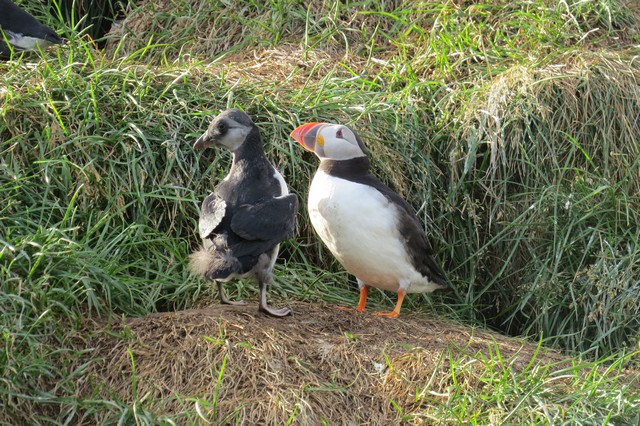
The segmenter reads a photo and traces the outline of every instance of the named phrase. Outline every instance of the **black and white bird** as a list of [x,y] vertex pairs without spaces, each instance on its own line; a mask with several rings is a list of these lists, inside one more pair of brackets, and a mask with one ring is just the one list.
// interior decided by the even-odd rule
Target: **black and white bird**
[[53,44],[62,44],[62,39],[54,30],[43,24],[27,12],[9,0],[0,0],[0,57],[6,57],[10,56],[11,50],[17,51],[34,50],[42,49]]
[[221,304],[243,304],[243,301],[231,301],[225,297],[222,283],[237,277],[253,276],[258,280],[260,291],[259,311],[278,317],[292,314],[289,308],[270,308],[266,299],[266,287],[272,280],[272,270],[279,251],[279,243],[294,234],[298,202],[295,194],[290,194],[282,176],[267,159],[264,153],[263,144],[258,128],[247,114],[237,109],[229,109],[214,118],[207,130],[194,144],[194,149],[201,150],[215,145],[230,150],[233,158],[229,173],[204,200],[201,209],[198,229],[204,245],[191,255],[189,267],[191,271],[217,283]]
[[373,287],[398,293],[397,302],[393,311],[375,314],[381,316],[398,317],[406,293],[430,292],[449,287],[442,270],[433,258],[430,243],[412,207],[401,197],[369,172],[369,162],[363,142],[358,135],[347,126],[327,123],[309,123],[296,128],[290,135],[306,149],[315,153],[320,159],[320,165],[313,179],[309,190],[308,209],[311,222],[316,232],[324,243],[345,269],[356,277],[361,292],[356,311],[364,311],[369,289]]

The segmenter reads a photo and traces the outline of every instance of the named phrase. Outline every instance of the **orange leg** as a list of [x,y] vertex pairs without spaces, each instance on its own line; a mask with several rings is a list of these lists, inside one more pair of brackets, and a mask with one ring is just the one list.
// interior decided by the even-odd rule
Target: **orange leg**
[[[368,295],[369,289],[369,287],[365,285],[361,285],[363,286],[360,286],[360,295],[358,304],[355,310],[361,312],[365,310],[366,303]],[[337,308],[344,310],[351,310],[351,308],[341,306],[337,306]]]
[[398,292],[398,295],[397,302],[393,311],[389,312],[382,312],[376,313],[373,315],[380,316],[381,316],[393,318],[397,318],[399,315],[402,304],[406,293],[404,290],[400,289]]
[[369,286],[362,286],[360,289],[360,295],[358,304],[355,310],[361,312],[365,310],[366,303],[368,295],[369,290]]

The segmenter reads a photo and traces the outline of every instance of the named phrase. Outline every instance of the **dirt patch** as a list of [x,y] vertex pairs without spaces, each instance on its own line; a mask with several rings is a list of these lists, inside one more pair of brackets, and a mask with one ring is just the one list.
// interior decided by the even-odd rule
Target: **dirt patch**
[[[373,74],[382,70],[382,61],[374,62],[355,56],[346,57],[343,51],[309,49],[304,51],[297,46],[290,44],[282,44],[274,48],[262,50],[258,49],[247,52],[232,53],[213,64],[209,70],[213,72],[221,70],[228,81],[235,82],[242,79],[251,82],[259,83],[264,81],[269,85],[281,86],[287,90],[294,88],[300,88],[309,83],[319,81],[330,75],[334,78],[353,78],[353,72]],[[347,71],[341,64],[348,63],[351,71]]]
[[506,367],[517,373],[536,364],[560,366],[569,366],[568,358],[525,341],[419,314],[403,313],[399,319],[380,318],[370,314],[342,310],[330,305],[294,303],[294,317],[278,319],[261,315],[253,304],[243,307],[221,306],[121,320],[109,325],[91,323],[91,338],[82,342],[87,348],[95,348],[89,356],[100,361],[92,364],[89,382],[84,378],[80,389],[132,402],[136,396],[152,402],[156,409],[169,415],[198,408],[204,418],[215,423],[231,422],[237,418],[249,424],[281,424],[293,417],[297,424],[321,424],[323,420],[331,424],[397,424],[401,419],[400,409],[405,416],[445,402],[452,383],[450,360],[468,359],[467,377],[457,377],[469,386],[482,387],[479,377],[487,365],[475,361],[494,358],[498,349]]

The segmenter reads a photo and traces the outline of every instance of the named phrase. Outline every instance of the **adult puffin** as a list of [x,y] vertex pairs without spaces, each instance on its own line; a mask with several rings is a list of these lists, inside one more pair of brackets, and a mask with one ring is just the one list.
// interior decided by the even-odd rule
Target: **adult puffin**
[[356,277],[361,292],[356,311],[364,311],[369,289],[373,287],[398,293],[397,302],[393,311],[375,314],[388,317],[398,317],[406,293],[430,292],[449,287],[442,270],[432,257],[432,251],[426,235],[412,207],[402,198],[369,172],[369,162],[363,142],[355,132],[345,125],[312,122],[298,127],[290,135],[305,148],[320,157],[320,164],[309,189],[308,209],[311,222],[318,235],[344,268]]
[[221,304],[245,304],[241,301],[231,301],[225,297],[222,283],[238,277],[254,276],[258,282],[260,290],[259,311],[279,318],[291,314],[291,310],[287,308],[272,308],[267,305],[266,294],[267,285],[272,281],[272,269],[279,251],[279,244],[283,239],[293,236],[297,209],[297,196],[289,193],[286,183],[281,175],[265,157],[262,140],[258,128],[247,114],[237,109],[229,109],[214,118],[206,131],[194,144],[194,149],[201,150],[213,145],[230,150],[233,158],[231,168],[228,174],[205,199],[201,208],[198,228],[203,245],[190,256],[189,270],[217,283]]
[[52,29],[41,23],[35,18],[9,0],[0,0],[0,57],[9,57],[12,50],[16,51],[31,50],[36,50],[39,48],[44,48],[50,45],[63,43],[60,36]]

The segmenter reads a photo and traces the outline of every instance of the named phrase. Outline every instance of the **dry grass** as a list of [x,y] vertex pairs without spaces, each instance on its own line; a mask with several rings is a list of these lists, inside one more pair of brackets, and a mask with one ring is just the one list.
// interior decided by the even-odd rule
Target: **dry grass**
[[[294,303],[294,318],[283,320],[259,315],[254,307],[214,306],[196,310],[151,315],[110,324],[88,323],[90,339],[76,341],[77,349],[96,348],[88,353],[92,359],[101,361],[91,364],[89,382],[84,376],[82,389],[88,394],[98,389],[104,398],[115,397],[130,404],[137,398],[154,404],[157,411],[171,416],[200,403],[201,418],[215,422],[230,422],[234,419],[251,424],[282,424],[285,418],[295,418],[295,424],[396,424],[403,418],[418,418],[446,401],[454,380],[466,382],[465,387],[480,391],[484,385],[480,379],[487,367],[477,360],[494,358],[498,351],[511,375],[544,365],[559,370],[571,365],[570,359],[521,340],[423,315],[407,314],[396,320],[345,311],[329,305]],[[450,364],[465,363],[463,374],[452,378]],[[204,400],[218,400],[214,406],[201,405]]]

